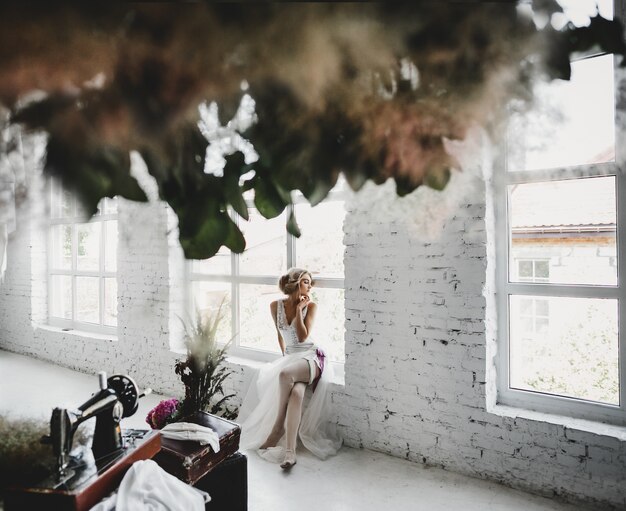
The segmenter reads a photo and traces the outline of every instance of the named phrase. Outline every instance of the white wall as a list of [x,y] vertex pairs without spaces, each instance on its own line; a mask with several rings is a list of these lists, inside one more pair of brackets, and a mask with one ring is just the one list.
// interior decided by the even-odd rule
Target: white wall
[[[558,494],[571,499],[583,499],[626,508],[626,431],[618,441],[612,435],[586,432],[583,422],[571,420],[555,426],[539,413],[532,419],[502,415],[513,411],[495,410],[493,354],[497,336],[493,307],[493,284],[486,254],[493,250],[482,165],[477,164],[456,175],[443,194],[424,188],[403,199],[397,199],[392,186],[369,187],[352,201],[345,225],[346,339],[345,387],[336,386],[333,396],[339,423],[348,445],[373,449],[421,463],[436,465],[548,495]],[[7,278],[0,288],[0,347],[91,373],[101,370],[131,374],[141,384],[174,396],[183,392],[173,372],[174,355],[168,350],[172,315],[181,310],[182,265],[172,226],[166,207],[159,203],[137,204],[121,201],[119,210],[118,287],[119,298],[118,339],[89,337],[40,326],[45,313],[45,239],[40,217],[24,207],[19,211],[18,231],[10,237]],[[231,387],[239,392],[250,373],[249,368],[235,360]]]

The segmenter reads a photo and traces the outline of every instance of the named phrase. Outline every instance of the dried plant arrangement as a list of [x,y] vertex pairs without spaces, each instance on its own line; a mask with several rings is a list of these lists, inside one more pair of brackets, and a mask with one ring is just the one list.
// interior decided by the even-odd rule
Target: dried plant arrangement
[[[0,493],[5,488],[13,486],[27,486],[38,482],[53,474],[56,469],[56,462],[51,445],[42,443],[42,437],[49,434],[49,423],[42,419],[38,419],[18,417],[0,416],[0,479]],[[80,428],[74,438],[74,445],[86,445],[89,439],[89,431]]]
[[180,377],[185,387],[185,395],[179,406],[177,413],[178,417],[183,417],[199,411],[204,411],[230,419],[234,419],[237,415],[237,410],[228,406],[227,402],[234,394],[225,394],[223,385],[225,381],[232,372],[225,364],[227,349],[230,342],[222,346],[218,346],[217,337],[218,328],[223,318],[223,300],[216,313],[203,316],[200,312],[196,311],[194,321],[184,322],[185,340],[187,355],[185,359],[176,362],[175,371]]

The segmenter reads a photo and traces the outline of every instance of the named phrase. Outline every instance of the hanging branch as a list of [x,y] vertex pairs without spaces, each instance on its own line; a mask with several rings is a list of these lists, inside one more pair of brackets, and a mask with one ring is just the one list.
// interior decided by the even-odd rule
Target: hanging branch
[[[48,134],[45,174],[58,177],[82,200],[85,211],[94,213],[101,198],[118,196],[145,202],[146,196],[130,173],[129,151],[137,150],[157,182],[160,198],[169,204],[178,217],[180,242],[187,258],[203,259],[215,255],[222,245],[239,254],[246,248],[243,234],[227,213],[230,206],[245,220],[249,215],[242,193],[253,189],[255,206],[266,219],[278,216],[291,204],[291,192],[298,189],[313,206],[323,200],[342,174],[354,191],[370,180],[378,184],[394,179],[398,195],[405,195],[423,185],[442,190],[459,164],[446,150],[444,141],[463,139],[472,125],[484,126],[496,139],[511,99],[531,104],[535,79],[570,79],[572,56],[600,51],[625,56],[626,50],[621,22],[594,16],[585,28],[567,24],[557,31],[549,22],[540,30],[532,20],[533,9],[549,18],[563,10],[555,0],[538,0],[531,3],[505,2],[255,3],[98,4],[91,2],[64,4],[7,3],[0,5],[0,104],[12,111],[11,122]],[[223,153],[223,168],[215,170],[204,159]],[[285,226],[297,237],[300,231],[292,215]]]

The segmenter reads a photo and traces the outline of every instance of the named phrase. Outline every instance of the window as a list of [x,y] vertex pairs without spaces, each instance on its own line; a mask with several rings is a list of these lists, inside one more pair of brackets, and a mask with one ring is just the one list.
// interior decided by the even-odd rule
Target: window
[[284,298],[277,286],[279,277],[290,267],[302,267],[311,271],[316,282],[310,297],[319,305],[312,336],[313,340],[323,347],[332,361],[344,363],[344,292],[343,245],[344,193],[338,185],[325,201],[313,208],[301,197],[296,197],[293,208],[303,235],[298,240],[287,233],[285,227],[288,210],[278,217],[268,220],[261,216],[249,201],[250,220],[246,221],[233,214],[247,240],[247,249],[239,256],[223,248],[213,259],[188,262],[189,310],[197,309],[201,312],[213,312],[223,303],[224,320],[218,332],[219,338],[225,342],[232,338],[231,353],[263,360],[270,360],[280,353],[276,332],[269,310],[269,304],[274,300]]
[[63,328],[103,333],[115,333],[117,324],[117,206],[115,200],[104,199],[101,203],[101,210],[90,222],[84,223],[77,200],[57,183],[53,182],[51,186],[51,214],[48,244],[48,308],[49,324]]
[[497,272],[499,323],[498,402],[509,405],[626,425],[626,351],[624,347],[624,321],[620,321],[626,298],[624,294],[625,250],[617,250],[623,245],[626,226],[621,222],[626,208],[617,198],[626,196],[626,183],[618,171],[615,118],[613,55],[588,55],[572,62],[572,81],[544,84],[537,87],[537,100],[532,111],[511,115],[502,179],[496,182],[498,246]]
[[520,282],[549,282],[549,259],[517,259],[517,277]]

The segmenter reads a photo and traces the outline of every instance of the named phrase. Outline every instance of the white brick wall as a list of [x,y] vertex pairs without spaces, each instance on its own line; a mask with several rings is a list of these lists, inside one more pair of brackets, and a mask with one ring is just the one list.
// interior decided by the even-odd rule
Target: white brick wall
[[[492,356],[496,335],[492,313],[494,289],[487,270],[489,216],[485,206],[485,185],[480,171],[470,169],[455,176],[443,194],[424,188],[404,199],[396,199],[391,183],[382,187],[369,186],[351,202],[345,226],[346,344],[345,387],[336,387],[333,396],[338,420],[348,445],[373,449],[415,461],[494,480],[547,495],[601,502],[607,507],[626,508],[626,442],[549,422],[497,415],[486,410],[494,398]],[[10,239],[7,279],[0,289],[0,348],[28,354],[86,372],[129,372],[139,383],[169,395],[180,395],[182,390],[172,368],[176,357],[168,348],[183,302],[183,268],[171,213],[161,203],[137,204],[120,200],[118,261],[119,335],[117,339],[88,337],[38,326],[45,315],[45,262],[42,224],[25,207],[19,211],[17,232]],[[237,360],[229,386],[240,393],[253,369]]]
[[[346,262],[346,349],[345,388],[335,394],[341,428],[349,445],[377,450],[408,459],[490,479],[538,493],[603,503],[608,508],[626,509],[626,429],[621,440],[545,422],[547,416],[537,413],[538,420],[502,416],[487,412],[487,402],[495,403],[494,387],[487,389],[487,373],[493,378],[492,349],[487,350],[487,339],[496,337],[492,278],[487,278],[487,254],[495,251],[488,237],[490,219],[486,212],[485,184],[480,172],[471,170],[455,175],[443,194],[424,188],[402,200],[395,199],[392,183],[378,189],[370,187],[353,201],[345,226]],[[429,226],[424,218],[438,223]]]

